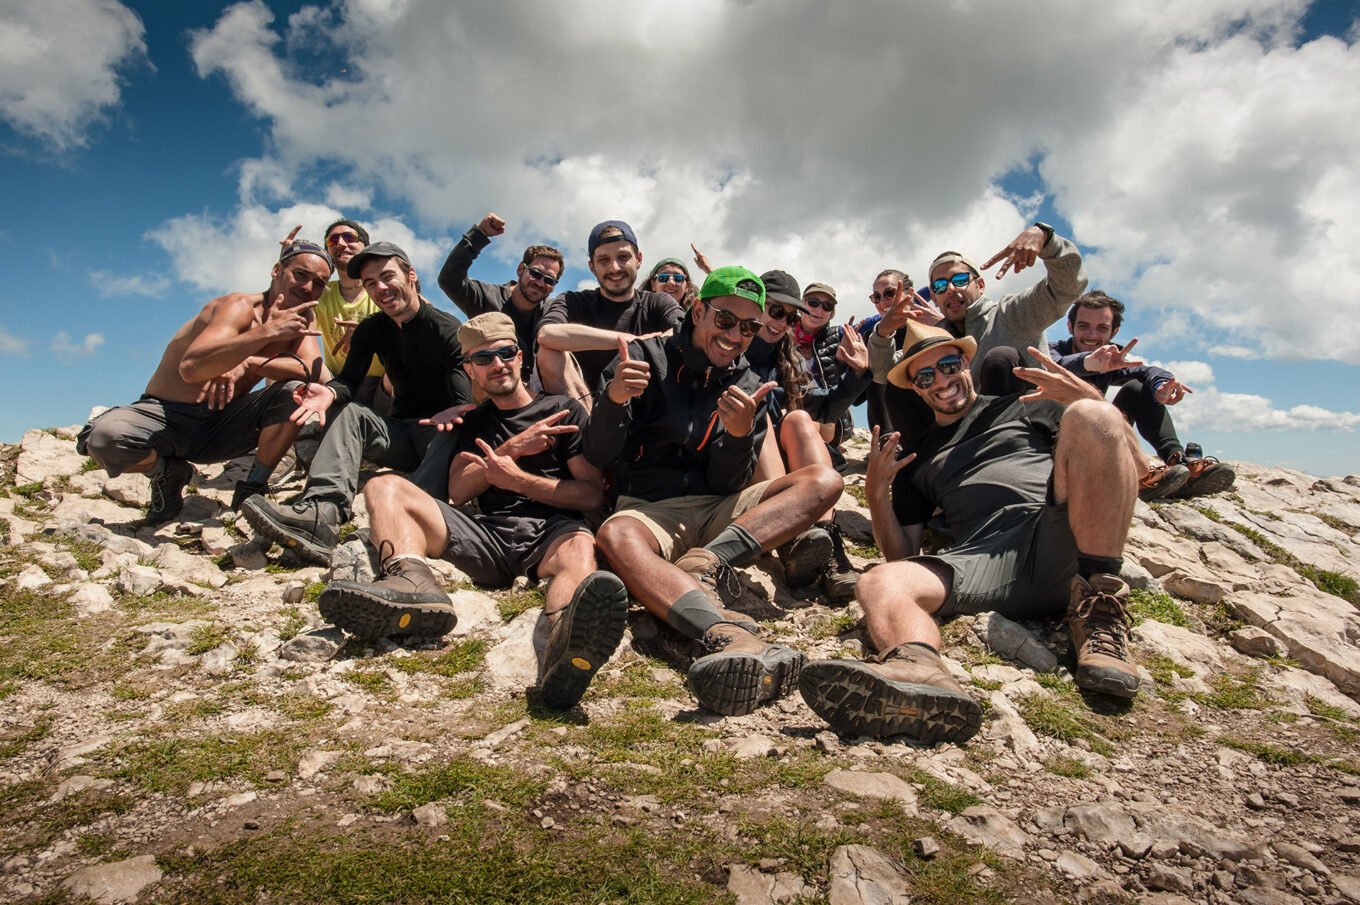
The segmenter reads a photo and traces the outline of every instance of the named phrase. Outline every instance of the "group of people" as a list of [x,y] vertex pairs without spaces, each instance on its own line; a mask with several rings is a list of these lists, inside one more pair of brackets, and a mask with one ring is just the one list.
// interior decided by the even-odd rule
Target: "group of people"
[[[982,712],[940,660],[939,618],[991,610],[1022,619],[1066,614],[1081,688],[1129,699],[1140,681],[1128,652],[1128,587],[1119,576],[1135,499],[1222,491],[1233,484],[1232,468],[1180,443],[1166,409],[1192,390],[1114,342],[1124,306],[1104,293],[1089,292],[1078,249],[1043,223],[1029,227],[983,265],[954,250],[937,256],[919,293],[903,270],[885,269],[873,281],[874,318],[836,325],[837,289],[778,271],[715,266],[694,249],[695,279],[682,259],[663,258],[638,285],[645,258],[632,228],[619,219],[598,223],[587,239],[587,262],[597,287],[557,293],[565,257],[550,245],[528,246],[511,281],[497,285],[468,276],[477,257],[507,226],[491,212],[457,241],[437,279],[466,322],[428,302],[407,253],[346,218],[328,226],[321,245],[288,237],[264,293],[232,293],[211,301],[173,336],[140,401],[103,413],[82,430],[78,447],[111,474],[144,473],[151,479],[150,524],[175,519],[196,463],[255,455],[231,502],[257,533],[315,563],[328,563],[358,492],[364,462],[389,469],[363,484],[370,542],[383,566],[375,581],[331,581],[318,600],[323,617],[361,639],[439,637],[453,629],[458,614],[429,560],[442,557],[486,587],[544,579],[548,637],[537,684],[548,707],[572,708],[622,640],[631,599],[689,649],[688,686],[703,708],[736,716],[795,690],[838,731],[960,743],[979,730]],[[835,605],[859,599],[873,656],[808,662],[796,648],[767,641],[756,622],[725,599],[731,571],[773,553],[790,589],[817,588]],[[837,469],[852,404],[868,400],[873,439],[865,483],[875,540],[886,561],[860,573],[850,564],[834,513],[845,484]],[[324,428],[302,492],[288,503],[270,499],[268,478],[303,429]],[[997,278],[1039,263],[1048,274],[1030,289],[996,299],[986,293],[985,271],[998,264]],[[1071,338],[1043,347],[1043,330],[1066,315]],[[951,535],[943,549],[922,551],[926,525]],[[1153,446],[1162,463],[1150,468],[1129,423]],[[1104,391],[1122,385],[1113,405]]]

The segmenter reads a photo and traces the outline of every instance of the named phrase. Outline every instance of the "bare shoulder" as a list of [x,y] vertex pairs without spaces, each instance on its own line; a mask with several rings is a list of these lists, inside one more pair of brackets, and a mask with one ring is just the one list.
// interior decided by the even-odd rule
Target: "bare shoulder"
[[263,293],[254,293],[234,292],[216,298],[206,304],[200,314],[200,319],[209,322],[232,324],[242,328],[247,327],[260,316],[263,300]]

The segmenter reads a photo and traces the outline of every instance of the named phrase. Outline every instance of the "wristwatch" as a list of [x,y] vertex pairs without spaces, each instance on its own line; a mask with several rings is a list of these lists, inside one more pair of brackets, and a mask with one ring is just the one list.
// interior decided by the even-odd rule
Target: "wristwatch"
[[1043,231],[1045,239],[1045,245],[1052,241],[1055,231],[1053,227],[1045,223],[1036,221],[1033,225],[1038,227]]

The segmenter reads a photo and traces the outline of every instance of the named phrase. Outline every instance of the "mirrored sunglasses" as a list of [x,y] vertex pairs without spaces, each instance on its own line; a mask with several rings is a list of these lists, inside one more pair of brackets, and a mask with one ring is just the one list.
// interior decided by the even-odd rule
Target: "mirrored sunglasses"
[[665,284],[673,281],[678,284],[682,284],[688,281],[688,277],[682,273],[657,273],[653,278],[657,283]]
[[520,351],[516,343],[493,350],[482,350],[466,355],[467,360],[476,365],[484,367],[492,364],[496,361],[508,362],[513,360]]
[[968,272],[959,272],[947,278],[935,279],[931,281],[931,287],[932,293],[939,295],[948,291],[951,287],[961,289],[967,286],[973,279],[973,275]]
[[343,244],[350,244],[362,241],[356,233],[352,232],[335,232],[328,236],[325,241],[327,246],[337,246]]
[[914,385],[921,389],[926,389],[933,385],[937,371],[943,375],[956,375],[962,368],[962,357],[958,355],[952,355],[940,359],[935,366],[922,368],[911,378]]

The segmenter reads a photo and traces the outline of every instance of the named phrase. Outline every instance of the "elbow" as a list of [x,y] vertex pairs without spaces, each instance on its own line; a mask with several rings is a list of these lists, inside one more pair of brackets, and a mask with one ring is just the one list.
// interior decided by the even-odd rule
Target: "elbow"
[[540,348],[544,348],[556,351],[566,351],[561,342],[561,328],[557,325],[546,325],[539,329],[537,336],[537,342]]
[[217,375],[207,373],[201,362],[195,357],[186,355],[181,361],[178,368],[179,377],[187,383],[201,383]]

